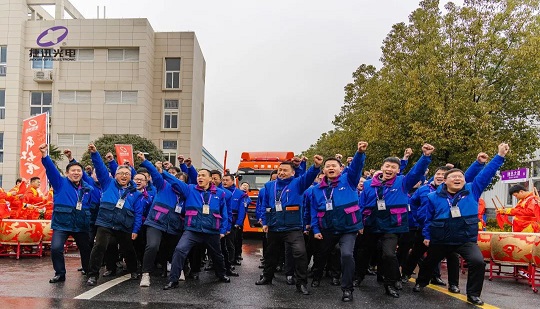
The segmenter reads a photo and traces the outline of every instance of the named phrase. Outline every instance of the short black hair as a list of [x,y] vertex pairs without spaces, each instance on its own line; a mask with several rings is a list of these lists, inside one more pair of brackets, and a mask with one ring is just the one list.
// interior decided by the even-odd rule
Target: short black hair
[[144,172],[142,172],[138,170],[136,173],[136,175],[140,175],[144,176],[145,180],[148,181],[148,179]]
[[234,175],[233,175],[229,173],[226,174],[222,176],[225,177],[229,177],[233,180],[235,180],[235,179]]
[[179,178],[182,177],[184,178],[184,182],[187,183],[188,183],[189,179],[189,178],[188,174],[184,172],[181,172],[176,175],[177,179],[181,179]]
[[40,180],[40,177],[32,177],[31,179],[30,177],[30,182],[32,182],[36,180]]
[[511,196],[515,193],[517,193],[521,191],[527,191],[527,190],[524,186],[520,184],[517,184],[509,188],[509,195]]
[[22,183],[22,178],[17,178],[16,181],[15,185],[16,183],[16,185],[20,183]]
[[148,169],[147,169],[143,167],[139,167],[136,172],[139,173],[144,173],[149,174],[149,173]]
[[395,157],[388,157],[383,160],[383,164],[388,162],[389,163],[393,163],[398,165],[399,167],[401,164],[401,162],[399,158]]
[[201,168],[197,171],[199,172],[203,171],[207,171],[210,177],[212,175],[211,170],[205,168]]
[[436,173],[441,170],[447,172],[445,171],[449,171],[451,169],[447,166],[440,166],[433,172]]
[[281,162],[280,165],[280,166],[285,165],[287,165],[291,167],[294,172],[296,168],[296,167],[292,161],[283,161],[285,162]]
[[330,157],[326,159],[325,159],[323,163],[323,167],[326,163],[326,162],[330,161],[334,161],[338,162],[339,166],[342,166],[342,162],[336,158],[334,157]]
[[78,166],[82,169],[80,170],[85,170],[82,164],[78,162],[70,162],[66,167],[66,172],[70,172],[68,171],[72,168],[70,167],[77,166]]
[[220,180],[222,177],[222,173],[218,170],[211,170],[210,173],[211,177],[213,175],[219,175]]
[[171,169],[173,169],[178,173],[182,172],[181,171],[181,169],[179,167],[175,166],[170,166],[167,170],[167,171]]
[[464,172],[460,169],[456,168],[452,168],[445,172],[444,177],[446,179],[448,175],[453,174],[451,173],[459,172],[464,175]]

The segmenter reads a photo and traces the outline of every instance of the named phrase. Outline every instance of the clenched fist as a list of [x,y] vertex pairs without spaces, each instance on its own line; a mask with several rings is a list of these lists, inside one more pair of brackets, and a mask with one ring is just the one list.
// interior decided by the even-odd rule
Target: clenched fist
[[477,156],[477,161],[482,164],[486,163],[488,161],[489,157],[486,153],[482,152],[480,152]]
[[358,149],[357,147],[358,152],[362,153],[365,152],[368,146],[368,143],[364,141],[360,141],[359,143],[358,141]]
[[432,154],[435,149],[432,145],[425,143],[422,147],[422,149],[424,156],[430,156]]
[[319,155],[315,155],[314,158],[314,164],[316,168],[318,168],[322,165],[323,161],[323,157]]
[[509,152],[510,148],[508,144],[506,143],[501,143],[498,147],[498,152],[499,156],[504,157],[505,157],[508,152]]

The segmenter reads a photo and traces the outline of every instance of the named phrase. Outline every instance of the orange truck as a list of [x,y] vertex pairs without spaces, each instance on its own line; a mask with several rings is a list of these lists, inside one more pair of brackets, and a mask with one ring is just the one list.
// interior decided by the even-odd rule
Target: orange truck
[[250,187],[249,195],[251,199],[251,201],[246,212],[243,231],[246,232],[262,232],[262,226],[257,222],[255,210],[259,191],[270,179],[270,175],[273,170],[277,170],[280,163],[286,161],[290,161],[294,156],[294,152],[243,152],[241,155],[241,160],[238,167],[237,174],[237,186],[244,182],[249,183]]

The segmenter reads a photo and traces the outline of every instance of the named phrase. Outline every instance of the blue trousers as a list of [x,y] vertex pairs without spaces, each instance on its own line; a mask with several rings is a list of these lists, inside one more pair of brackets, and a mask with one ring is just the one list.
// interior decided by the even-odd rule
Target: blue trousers
[[51,257],[53,265],[55,272],[55,276],[65,276],[66,272],[65,266],[64,251],[64,245],[69,236],[72,236],[74,239],[80,252],[82,266],[83,270],[88,271],[88,268],[91,250],[90,244],[90,240],[87,232],[77,232],[54,230],[51,242]]

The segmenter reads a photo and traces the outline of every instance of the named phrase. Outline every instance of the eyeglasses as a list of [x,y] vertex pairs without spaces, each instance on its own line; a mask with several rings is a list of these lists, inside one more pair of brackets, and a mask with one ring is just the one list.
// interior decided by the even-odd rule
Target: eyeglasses
[[456,175],[451,175],[447,176],[447,179],[463,179],[464,177],[464,175],[460,174],[454,174]]
[[117,172],[116,175],[125,176],[129,176],[132,174],[129,172]]

